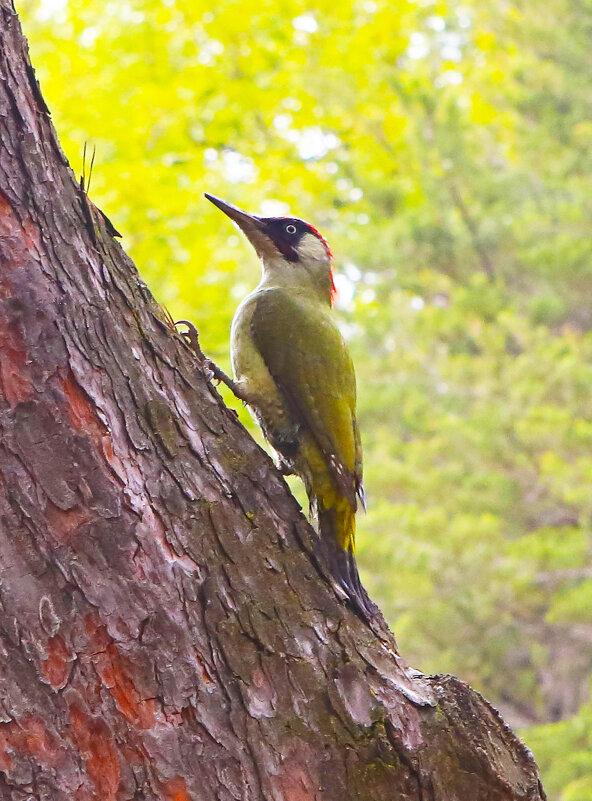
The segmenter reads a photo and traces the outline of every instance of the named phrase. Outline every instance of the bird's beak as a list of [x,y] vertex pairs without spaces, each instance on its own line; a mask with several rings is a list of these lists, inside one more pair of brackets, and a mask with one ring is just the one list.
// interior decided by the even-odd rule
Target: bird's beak
[[249,214],[243,210],[221,199],[207,193],[203,193],[205,197],[227,215],[245,234],[259,255],[266,255],[269,249],[273,244],[270,238],[265,231],[265,220],[257,216]]

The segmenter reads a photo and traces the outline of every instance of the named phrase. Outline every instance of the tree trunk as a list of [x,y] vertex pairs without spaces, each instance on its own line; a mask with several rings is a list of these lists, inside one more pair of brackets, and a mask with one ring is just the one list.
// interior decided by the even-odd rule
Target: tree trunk
[[12,801],[121,801],[128,799],[183,801],[342,801],[346,799],[466,801],[545,798],[531,755],[483,698],[453,676],[421,676],[397,656],[394,639],[381,622],[372,630],[337,598],[323,566],[314,558],[314,534],[270,461],[223,403],[111,234],[113,229],[79,188],[60,148],[28,58],[16,15],[9,0],[0,0],[0,566],[0,797]]

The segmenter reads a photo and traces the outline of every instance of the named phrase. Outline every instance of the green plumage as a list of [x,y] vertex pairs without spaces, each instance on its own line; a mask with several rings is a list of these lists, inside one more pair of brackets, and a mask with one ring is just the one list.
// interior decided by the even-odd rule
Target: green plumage
[[[331,309],[314,298],[306,297],[305,293],[281,288],[272,288],[259,291],[251,323],[252,338],[281,394],[291,418],[298,426],[300,440],[310,439],[323,456],[324,470],[347,499],[354,510],[357,506],[356,493],[361,484],[361,452],[355,417],[356,408],[356,390],[354,369],[344,341],[332,317]],[[325,476],[319,476],[310,489],[315,493],[315,483],[325,481]],[[273,429],[273,421],[269,421],[269,427]]]

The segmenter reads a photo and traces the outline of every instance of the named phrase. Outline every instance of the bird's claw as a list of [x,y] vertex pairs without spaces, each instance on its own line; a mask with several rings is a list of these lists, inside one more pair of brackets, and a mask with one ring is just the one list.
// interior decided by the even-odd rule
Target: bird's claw
[[191,322],[187,320],[180,320],[175,323],[176,327],[183,325],[187,327],[187,331],[179,331],[180,334],[193,351],[197,358],[202,371],[208,381],[219,380],[216,374],[217,369],[212,360],[204,356],[199,343],[199,335],[196,326]]
[[212,360],[206,357],[203,360],[201,364],[202,371],[204,375],[208,381],[215,381],[219,383],[220,381],[215,364]]
[[199,343],[199,335],[196,326],[191,322],[187,320],[180,320],[175,322],[175,327],[179,327],[181,325],[187,326],[188,331],[179,331],[180,334],[187,343],[198,356],[201,356],[201,349]]

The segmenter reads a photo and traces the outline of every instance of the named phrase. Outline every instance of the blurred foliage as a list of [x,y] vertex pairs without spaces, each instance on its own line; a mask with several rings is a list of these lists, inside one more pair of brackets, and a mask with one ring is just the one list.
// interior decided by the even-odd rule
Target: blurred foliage
[[369,510],[359,523],[359,558],[365,582],[390,619],[407,659],[427,671],[452,671],[482,690],[519,727],[543,765],[552,800],[592,801],[592,709],[588,685],[592,667],[592,97],[592,0],[448,0],[375,0],[259,2],[163,0],[21,0],[19,7],[39,77],[65,150],[78,174],[85,140],[98,147],[91,196],[112,218],[142,274],[175,316],[196,319],[207,352],[227,367],[228,330],[233,308],[258,279],[257,259],[220,213],[201,198],[205,189],[258,213],[295,213],[313,221],[328,237],[336,254],[342,318],[357,364]]
[[545,787],[550,799],[561,799],[561,801],[589,801],[592,797],[592,703],[588,702],[581,709],[579,714],[571,719],[530,729],[528,733],[529,744],[536,754],[545,779]]

